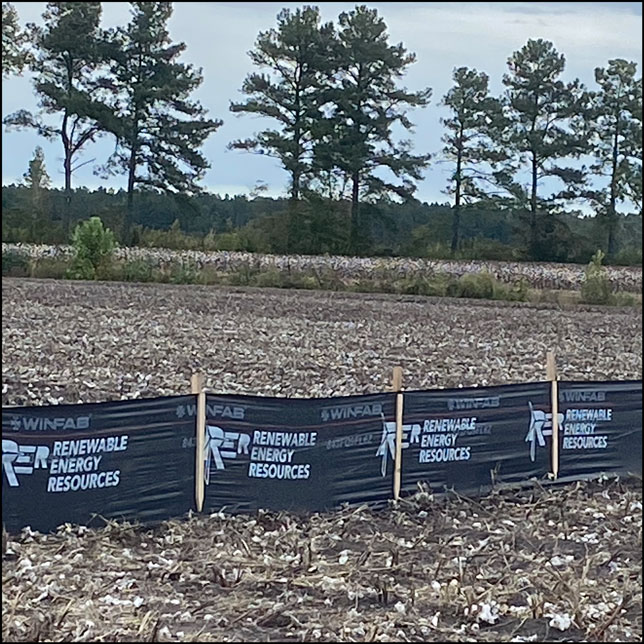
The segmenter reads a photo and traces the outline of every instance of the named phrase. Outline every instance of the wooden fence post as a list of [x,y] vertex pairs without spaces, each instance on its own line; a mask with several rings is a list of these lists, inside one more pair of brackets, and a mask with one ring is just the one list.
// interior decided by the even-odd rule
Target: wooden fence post
[[552,439],[551,460],[552,474],[555,481],[558,477],[559,465],[559,436],[558,413],[558,387],[555,357],[552,351],[547,351],[546,372],[547,379],[551,382],[551,404],[552,426]]
[[397,392],[396,399],[396,432],[395,453],[394,476],[393,490],[394,492],[394,499],[398,500],[400,496],[401,482],[402,449],[403,433],[403,405],[402,382],[402,368],[398,366],[393,369],[392,385],[393,391]]
[[196,373],[192,375],[191,382],[192,393],[197,395],[196,437],[195,490],[195,500],[197,511],[201,512],[203,507],[205,494],[205,489],[204,468],[205,464],[204,460],[206,408],[206,396],[204,390],[204,374]]

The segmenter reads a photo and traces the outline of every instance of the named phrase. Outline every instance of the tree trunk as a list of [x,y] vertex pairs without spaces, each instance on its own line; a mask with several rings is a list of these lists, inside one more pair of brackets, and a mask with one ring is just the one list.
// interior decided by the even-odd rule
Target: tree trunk
[[359,184],[360,178],[358,172],[354,172],[352,176],[352,193],[351,216],[351,222],[350,237],[349,250],[352,255],[357,255],[359,250],[360,219],[359,202]]
[[607,224],[608,228],[607,251],[607,260],[612,260],[615,253],[615,232],[616,224],[617,178],[619,147],[619,122],[617,121],[613,139],[612,158],[612,166],[610,190],[610,198],[608,210],[608,219]]
[[136,149],[133,145],[131,152],[128,167],[127,207],[124,217],[122,235],[122,242],[126,245],[130,245],[131,239],[131,229],[133,220],[134,202],[133,202],[135,182],[136,162]]
[[71,216],[72,192],[72,187],[71,182],[72,182],[71,159],[72,158],[66,155],[64,162],[65,184],[65,215],[63,223],[64,232],[66,236],[70,232]]
[[293,141],[295,146],[294,157],[294,163],[292,173],[292,179],[291,196],[288,208],[287,218],[286,243],[286,250],[287,254],[294,253],[296,233],[296,224],[298,204],[300,197],[301,168],[300,164],[301,148],[301,116],[300,112],[301,72],[301,67],[298,67],[295,72],[295,116],[293,134]]
[[[462,167],[462,141],[460,141],[457,157],[456,175],[455,198],[452,227],[452,233],[451,250],[452,254],[456,253],[458,249],[459,243],[460,211],[461,197],[461,185],[462,181],[461,177]],[[461,138],[462,136],[462,127],[461,129]]]
[[70,231],[71,213],[72,191],[72,161],[71,142],[67,133],[68,115],[65,110],[61,129],[61,133],[64,150],[64,169],[65,191],[65,203],[64,214],[62,220],[63,232],[66,237]]
[[537,216],[537,172],[538,168],[537,163],[537,157],[535,151],[532,154],[532,168],[531,191],[531,206],[530,229],[530,250],[533,260],[537,249],[538,243]]
[[296,226],[298,207],[298,202],[291,197],[288,204],[286,228],[286,255],[295,252]]

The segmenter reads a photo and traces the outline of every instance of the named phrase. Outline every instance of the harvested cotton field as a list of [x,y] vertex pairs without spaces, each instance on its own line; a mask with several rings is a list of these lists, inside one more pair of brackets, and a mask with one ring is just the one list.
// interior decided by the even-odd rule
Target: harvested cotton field
[[502,384],[544,380],[546,351],[554,351],[562,379],[597,380],[641,379],[642,369],[642,309],[589,307],[561,310],[552,306],[414,297],[283,290],[203,287],[157,284],[142,285],[3,279],[3,405],[75,403],[190,393],[190,374],[204,371],[207,390],[219,393],[313,397],[376,393],[387,389],[393,366],[402,365],[406,389]]
[[153,530],[114,524],[99,530],[64,527],[54,536],[25,533],[8,541],[3,559],[3,641],[404,641],[608,641],[619,642],[642,641],[642,521],[641,484],[611,479],[546,490],[538,486],[518,493],[500,492],[479,500],[438,501],[423,493],[402,501],[397,507],[375,512],[361,507],[312,516],[264,513],[251,517],[218,515],[181,522],[168,522]]
[[[12,534],[3,541],[3,640],[16,641],[642,641],[642,481],[604,479],[558,487],[533,484],[522,492],[499,490],[484,499],[437,499],[427,489],[381,511],[352,507],[332,513],[308,515],[260,513],[251,517],[220,515],[168,522],[151,529],[112,524],[101,530],[63,526],[56,535]],[[402,365],[406,389],[502,384],[544,379],[546,350],[555,351],[561,378],[589,380],[641,379],[641,309],[589,307],[566,309],[543,305],[302,291],[3,279],[3,406],[88,402],[187,393],[193,371],[204,371],[207,391],[282,396],[333,396],[382,392],[389,384],[393,366]]]

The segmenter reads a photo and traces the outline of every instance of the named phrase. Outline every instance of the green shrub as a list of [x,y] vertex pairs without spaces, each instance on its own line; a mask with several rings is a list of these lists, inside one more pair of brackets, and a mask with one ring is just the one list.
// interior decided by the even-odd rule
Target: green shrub
[[528,297],[529,289],[528,283],[526,279],[522,277],[518,283],[513,284],[509,291],[509,299],[517,301],[527,301]]
[[611,294],[610,300],[610,304],[617,306],[637,306],[640,302],[635,294],[620,291],[615,293]]
[[402,294],[415,295],[421,294],[421,284],[419,278],[414,278],[410,277],[396,280],[393,284],[395,292]]
[[30,273],[30,261],[28,257],[22,253],[12,250],[7,250],[2,253],[2,276],[19,277],[27,277]]
[[223,273],[215,268],[214,266],[206,264],[202,268],[199,273],[199,283],[206,285],[220,284],[225,283],[225,278]]
[[30,277],[39,278],[62,279],[64,278],[69,267],[69,262],[70,261],[58,258],[49,258],[43,257],[33,262],[31,266]]
[[92,264],[89,259],[74,258],[70,267],[66,271],[64,276],[66,279],[79,280],[93,280],[97,278],[97,273],[96,269]]
[[610,283],[602,265],[602,261],[605,255],[601,250],[597,250],[585,271],[585,279],[581,288],[581,296],[582,302],[590,304],[609,304],[611,297],[611,292]]
[[423,281],[422,290],[422,294],[428,296],[434,296],[443,297],[447,295],[447,290],[451,279],[447,276],[442,275],[438,275]]
[[169,276],[169,282],[176,284],[193,284],[199,282],[199,270],[195,263],[191,261],[181,261],[172,265]]
[[235,232],[227,232],[208,236],[210,239],[206,242],[208,250],[235,251],[245,250],[245,246],[244,241],[238,232],[234,231]]
[[80,222],[73,231],[72,238],[72,243],[74,250],[74,257],[72,265],[68,271],[68,277],[75,279],[96,279],[100,266],[108,263],[111,258],[116,247],[116,242],[112,231],[103,227],[103,223],[99,217],[91,217],[90,219]]
[[319,289],[319,283],[317,279],[313,276],[309,275],[296,275],[291,278],[290,283],[290,287],[295,288],[313,290]]
[[228,274],[226,281],[233,286],[247,286],[255,284],[260,271],[258,267],[247,264],[244,264],[233,272]]
[[486,272],[479,273],[470,273],[460,276],[456,282],[450,284],[447,290],[448,294],[453,294],[457,297],[490,299],[494,299],[496,280],[492,275]]
[[333,290],[345,291],[360,293],[398,292],[395,290],[395,286],[392,282],[386,283],[388,284],[376,280],[368,279],[363,279],[361,280],[355,280],[351,281],[346,284],[342,283],[341,287]]
[[412,277],[396,280],[394,283],[394,292],[405,294],[443,297],[447,295],[449,280],[448,276],[435,276],[430,278],[422,277]]
[[123,281],[140,282],[150,282],[155,280],[154,268],[150,263],[142,259],[138,259],[125,262],[122,266],[121,273]]
[[319,281],[321,289],[325,290],[340,291],[346,290],[347,286],[340,276],[335,270],[328,268],[322,268],[316,272],[316,277]]
[[278,271],[277,269],[270,269],[252,277],[250,281],[253,285],[260,287],[272,287],[281,288],[286,286],[286,276]]
[[527,301],[529,289],[527,283],[524,278],[521,278],[519,282],[510,285],[494,280],[494,294],[492,299],[510,301]]

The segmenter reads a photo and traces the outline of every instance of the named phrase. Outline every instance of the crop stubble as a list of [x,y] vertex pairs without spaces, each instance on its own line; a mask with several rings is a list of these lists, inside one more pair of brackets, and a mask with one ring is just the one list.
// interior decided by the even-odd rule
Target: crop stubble
[[[24,534],[10,537],[3,550],[3,639],[11,641],[65,640],[86,641],[242,641],[554,641],[642,641],[641,584],[641,481],[608,480],[544,489],[537,484],[524,492],[499,491],[483,499],[435,500],[424,491],[381,513],[358,507],[309,517],[265,512],[253,517],[211,516],[168,522],[153,530],[112,524],[101,530],[64,527],[55,535]],[[380,392],[388,385],[393,365],[401,364],[406,388],[448,387],[542,380],[546,349],[555,351],[562,378],[591,380],[641,378],[641,311],[591,308],[566,310],[542,306],[321,293],[154,285],[97,284],[3,279],[3,405],[69,403],[187,393],[191,371],[204,370],[208,391],[266,395],[327,396]]]

